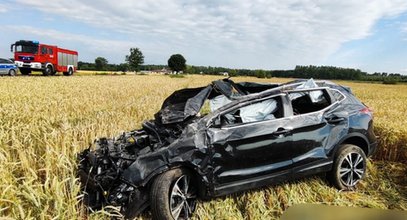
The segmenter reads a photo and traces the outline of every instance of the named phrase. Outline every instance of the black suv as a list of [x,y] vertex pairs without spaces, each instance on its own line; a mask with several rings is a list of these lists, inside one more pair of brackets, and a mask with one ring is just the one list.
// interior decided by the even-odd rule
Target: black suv
[[88,149],[79,154],[79,163],[78,172],[84,194],[84,202],[89,208],[96,209],[107,205],[120,206],[125,217],[134,217],[150,206],[153,219],[186,219],[191,216],[196,206],[196,199],[206,199],[319,173],[326,172],[329,181],[337,188],[343,190],[353,189],[366,173],[366,158],[374,152],[377,142],[373,130],[373,118],[372,111],[353,96],[350,89],[327,81],[299,80],[283,84],[265,84],[246,82],[236,83],[229,79],[215,81],[206,87],[183,89],[175,92],[165,100],[160,111],[155,116],[155,120],[143,122],[142,129],[127,132],[114,139],[101,138],[95,141],[95,150]]

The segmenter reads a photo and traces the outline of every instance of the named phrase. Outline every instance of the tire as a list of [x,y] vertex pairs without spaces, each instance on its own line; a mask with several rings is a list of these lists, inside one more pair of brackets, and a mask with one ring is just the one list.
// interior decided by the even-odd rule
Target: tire
[[154,181],[151,188],[150,195],[151,210],[153,219],[160,220],[189,219],[196,208],[197,190],[197,186],[190,172],[185,169],[173,169],[159,175]]
[[9,76],[16,76],[16,71],[14,69],[10,69],[8,73]]
[[23,75],[27,75],[31,74],[31,70],[29,69],[20,69],[21,74]]
[[69,68],[68,72],[66,72],[62,73],[66,76],[70,76],[73,75],[73,69],[71,68]]
[[366,171],[367,158],[363,150],[359,147],[355,145],[350,144],[346,144],[340,146],[338,150],[334,159],[333,167],[331,171],[327,173],[328,181],[333,185],[340,190],[354,190],[356,185],[360,180],[364,178]]
[[52,65],[47,65],[43,71],[42,72],[44,76],[52,75],[53,71],[54,71]]

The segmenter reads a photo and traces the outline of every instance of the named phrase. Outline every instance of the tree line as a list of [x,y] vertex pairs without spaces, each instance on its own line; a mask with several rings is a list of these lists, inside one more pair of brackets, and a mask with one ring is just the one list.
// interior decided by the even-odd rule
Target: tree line
[[252,76],[260,78],[280,77],[291,78],[308,78],[323,79],[346,80],[371,81],[382,81],[383,83],[392,84],[399,82],[407,82],[407,75],[402,75],[398,73],[386,73],[386,72],[370,74],[359,69],[349,68],[345,68],[330,66],[316,66],[312,65],[306,66],[297,66],[292,70],[269,70],[257,69],[253,70],[249,69],[236,69],[221,67],[202,66],[186,65],[186,59],[180,54],[174,54],[170,56],[166,65],[144,65],[144,56],[139,48],[130,48],[130,54],[125,57],[125,62],[118,64],[109,64],[107,59],[103,57],[97,57],[93,63],[78,61],[78,70],[91,70],[120,71],[124,72],[129,71],[155,71],[165,69],[169,69],[175,73],[201,74],[214,75],[243,76]]
[[192,74],[210,74],[215,75],[224,73],[228,73],[229,76],[252,76],[260,78],[282,77],[283,78],[311,78],[320,79],[343,80],[372,81],[381,81],[388,84],[393,84],[397,82],[407,82],[407,75],[402,75],[398,73],[386,73],[386,72],[370,74],[361,70],[352,68],[345,68],[330,66],[316,66],[310,65],[308,66],[297,66],[292,70],[268,70],[258,69],[254,70],[246,69],[233,69],[221,67],[187,66],[186,72]]
[[94,63],[78,61],[78,69],[81,70],[107,71],[120,71],[124,72],[131,71],[154,70],[168,68],[177,73],[182,72],[186,69],[186,59],[180,54],[172,54],[168,60],[168,66],[162,65],[143,65],[144,61],[144,56],[142,52],[139,48],[130,48],[130,54],[125,56],[125,62],[118,64],[110,64],[106,58],[102,57],[96,57]]

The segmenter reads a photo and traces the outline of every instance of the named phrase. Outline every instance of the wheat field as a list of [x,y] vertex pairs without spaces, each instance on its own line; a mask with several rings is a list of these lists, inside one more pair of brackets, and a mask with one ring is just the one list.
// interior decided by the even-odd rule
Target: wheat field
[[[142,121],[153,118],[154,113],[158,111],[164,99],[175,90],[183,88],[202,86],[221,77],[213,76],[187,76],[183,78],[174,78],[158,75],[109,75],[103,76],[43,77],[39,76],[25,77],[0,77],[0,216],[13,219],[109,219],[111,214],[104,210],[89,214],[80,202],[79,182],[75,175],[76,161],[76,154],[89,146],[95,138],[106,136],[112,137],[131,129],[139,128]],[[403,164],[407,159],[407,112],[407,85],[388,85],[360,83],[342,81],[338,83],[351,87],[357,97],[375,111],[375,133],[380,136],[380,144],[378,152],[369,163],[368,175],[355,192],[341,192],[327,185],[322,175],[318,176],[208,201],[200,201],[194,219],[276,219],[290,206],[301,203],[309,203],[405,210],[407,209],[407,166]],[[235,81],[284,82],[289,79],[263,79],[240,77]],[[148,213],[139,218],[146,219],[150,218]]]

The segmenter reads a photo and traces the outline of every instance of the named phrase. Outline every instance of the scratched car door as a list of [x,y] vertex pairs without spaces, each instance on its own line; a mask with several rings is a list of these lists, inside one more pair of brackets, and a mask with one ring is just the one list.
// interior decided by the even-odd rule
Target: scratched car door
[[292,98],[291,104],[293,115],[289,125],[292,129],[292,141],[293,149],[292,154],[293,158],[293,167],[295,167],[295,172],[312,172],[318,169],[327,169],[332,162],[326,154],[333,148],[332,144],[338,142],[337,138],[343,137],[343,132],[346,132],[347,123],[345,116],[336,115],[333,113],[338,103],[331,99],[329,94],[325,89],[303,92],[292,92],[287,96]]
[[[282,116],[279,118],[266,120],[247,123],[243,123],[231,125],[211,126],[208,130],[208,136],[212,150],[213,180],[218,191],[222,191],[222,189],[229,187],[234,184],[236,187],[251,188],[259,184],[264,185],[265,181],[259,181],[259,179],[270,179],[270,178],[289,174],[292,162],[289,148],[291,140],[290,129],[285,127],[289,119]],[[244,182],[243,186],[238,182]],[[283,108],[282,104],[279,108]]]

